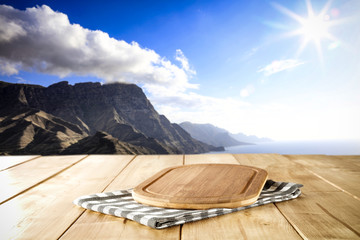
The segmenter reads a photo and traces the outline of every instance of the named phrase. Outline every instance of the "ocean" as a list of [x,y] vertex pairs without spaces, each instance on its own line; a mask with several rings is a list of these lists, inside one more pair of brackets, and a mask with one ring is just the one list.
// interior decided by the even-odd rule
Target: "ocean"
[[259,143],[255,145],[243,145],[230,147],[226,147],[224,152],[216,152],[219,153],[267,153],[290,154],[315,154],[338,155],[360,155],[360,140],[342,140],[344,141],[336,140],[328,141],[278,141],[263,143]]

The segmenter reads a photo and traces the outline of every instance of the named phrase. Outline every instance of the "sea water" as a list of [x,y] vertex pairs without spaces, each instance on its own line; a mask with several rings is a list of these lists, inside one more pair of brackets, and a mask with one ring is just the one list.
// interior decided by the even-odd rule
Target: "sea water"
[[225,151],[216,153],[267,153],[290,154],[315,154],[338,155],[360,155],[360,140],[329,140],[325,141],[278,141],[262,143],[258,143],[253,145],[242,145],[230,147],[226,147]]

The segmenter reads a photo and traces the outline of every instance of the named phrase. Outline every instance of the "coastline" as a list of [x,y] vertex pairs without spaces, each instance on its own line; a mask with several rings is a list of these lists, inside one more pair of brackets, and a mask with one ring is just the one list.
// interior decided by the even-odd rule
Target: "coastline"
[[267,153],[290,154],[314,154],[337,155],[360,155],[360,140],[319,140],[317,141],[276,141],[263,143],[259,143],[252,145],[242,145],[230,147],[225,147],[225,151],[221,152],[210,152],[210,154],[223,153]]

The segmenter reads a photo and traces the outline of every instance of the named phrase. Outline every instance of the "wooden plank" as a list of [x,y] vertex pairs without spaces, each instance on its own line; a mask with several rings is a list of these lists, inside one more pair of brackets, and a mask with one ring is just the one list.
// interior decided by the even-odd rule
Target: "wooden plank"
[[0,195],[0,204],[4,203],[13,197],[18,195],[30,188],[50,178],[65,169],[75,164],[87,155],[75,155],[73,156],[51,156],[38,158],[32,161],[27,162],[8,169],[0,172],[0,184],[1,188]]
[[4,170],[17,165],[35,158],[40,157],[39,155],[30,155],[26,156],[0,156],[0,171]]
[[336,155],[336,157],[340,157],[340,158],[345,160],[353,164],[358,166],[359,168],[360,166],[360,155]]
[[303,195],[296,199],[276,204],[277,207],[303,238],[316,239],[322,239],[326,238],[337,239],[355,239],[360,237],[359,231],[360,227],[360,201],[359,201],[339,190],[330,184],[310,172],[301,165],[295,163],[283,156],[275,154],[239,154],[235,156],[241,164],[247,164],[266,169],[273,180],[277,180],[293,182],[304,184],[302,189]]
[[77,164],[56,176],[31,189],[25,193],[1,205],[0,206],[0,214],[6,221],[1,221],[0,239],[58,239],[85,210],[76,206],[72,202],[75,198],[84,195],[103,191],[106,187],[120,172],[131,160],[134,156],[116,155],[93,155],[86,158]]
[[[182,229],[182,239],[263,239],[301,239],[301,238],[273,204],[267,205],[217,217],[186,224],[185,223]],[[185,164],[202,163],[207,163],[207,159],[212,163],[222,163],[239,164],[232,154],[215,154],[213,155],[186,155],[185,160]]]
[[360,206],[359,201],[350,197],[342,192],[334,192],[330,193],[324,192],[305,192],[302,201],[280,203],[276,204],[279,209],[301,234],[304,238],[313,239],[360,239],[360,234],[359,212]]
[[314,174],[317,175],[327,181],[334,186],[359,200],[360,200],[360,190],[359,186],[360,180],[360,166],[356,164],[360,164],[360,156],[356,157],[340,156],[311,155],[286,155],[286,157],[295,162],[304,166]]
[[[61,238],[61,240],[68,239],[179,239],[180,227],[178,226],[161,230],[156,230],[133,221],[102,214],[87,210],[71,227]],[[146,156],[137,156],[125,169],[104,191],[113,191],[123,189],[133,188],[162,169],[169,167],[183,165],[183,156],[179,155],[148,155]]]
[[305,170],[304,167],[301,166],[278,154],[234,154],[234,157],[238,160],[240,164],[253,166],[261,168],[267,170],[269,175],[267,179],[271,179],[275,181],[291,181],[295,182],[302,183],[303,179],[308,179],[306,180],[313,184],[306,184],[306,191],[321,192],[331,192],[340,191],[333,187],[328,184],[324,184],[323,180]]

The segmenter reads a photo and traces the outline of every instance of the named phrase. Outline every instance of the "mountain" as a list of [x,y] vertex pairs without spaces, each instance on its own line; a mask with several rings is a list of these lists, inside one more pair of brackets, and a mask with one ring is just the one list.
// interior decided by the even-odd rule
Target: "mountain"
[[239,141],[243,141],[247,142],[256,143],[268,142],[272,142],[273,140],[269,138],[260,138],[254,135],[246,135],[242,133],[238,133],[236,134],[230,134],[230,136]]
[[88,135],[77,126],[40,110],[28,108],[22,108],[14,110],[14,113],[2,118],[0,122],[0,152],[4,152],[22,154],[40,154],[44,155],[58,153],[84,137]]
[[146,147],[132,145],[132,144],[120,141],[119,140],[104,132],[97,132],[95,135],[86,137],[77,142],[78,143],[73,144],[60,153],[63,154],[115,154],[113,153],[120,154],[155,154],[156,151]]
[[[82,138],[94,136],[93,142],[100,137],[96,132],[103,132],[122,142],[137,146],[144,147],[144,154],[151,152],[163,154],[170,153],[202,153],[210,151],[223,150],[196,140],[179,126],[170,122],[165,116],[158,114],[143,92],[141,88],[133,84],[114,83],[102,85],[98,83],[80,83],[72,85],[65,81],[45,87],[37,85],[15,84],[0,82],[0,120],[4,127],[0,129],[0,143],[5,142],[6,146],[10,146],[7,139],[10,130],[3,134],[4,130],[9,128],[17,137],[13,138],[13,151],[22,149],[25,154],[27,149],[24,144],[17,144],[23,135],[30,136],[27,140],[34,144],[30,149],[38,149],[35,145],[48,143],[49,149],[53,149],[51,154],[59,153]],[[27,119],[27,123],[20,122],[24,119],[21,114],[27,111],[36,111],[48,116],[50,120],[62,121],[72,132],[66,129],[62,132],[69,138],[65,140],[58,137],[59,133],[56,128],[51,131],[48,124],[42,125]],[[43,134],[39,141],[34,141],[34,135],[28,133],[31,129],[24,126],[29,122],[42,129],[35,128]],[[18,116],[18,121],[11,123],[13,116]],[[86,142],[92,141],[90,137]],[[53,148],[52,143],[58,147]]]
[[219,128],[214,126],[210,124],[197,124],[189,122],[183,122],[179,124],[183,129],[190,133],[190,135],[194,138],[198,140],[214,146],[220,146],[227,147],[239,145],[245,145],[250,143],[245,142],[241,142],[235,139],[230,136],[229,132],[224,129]]

